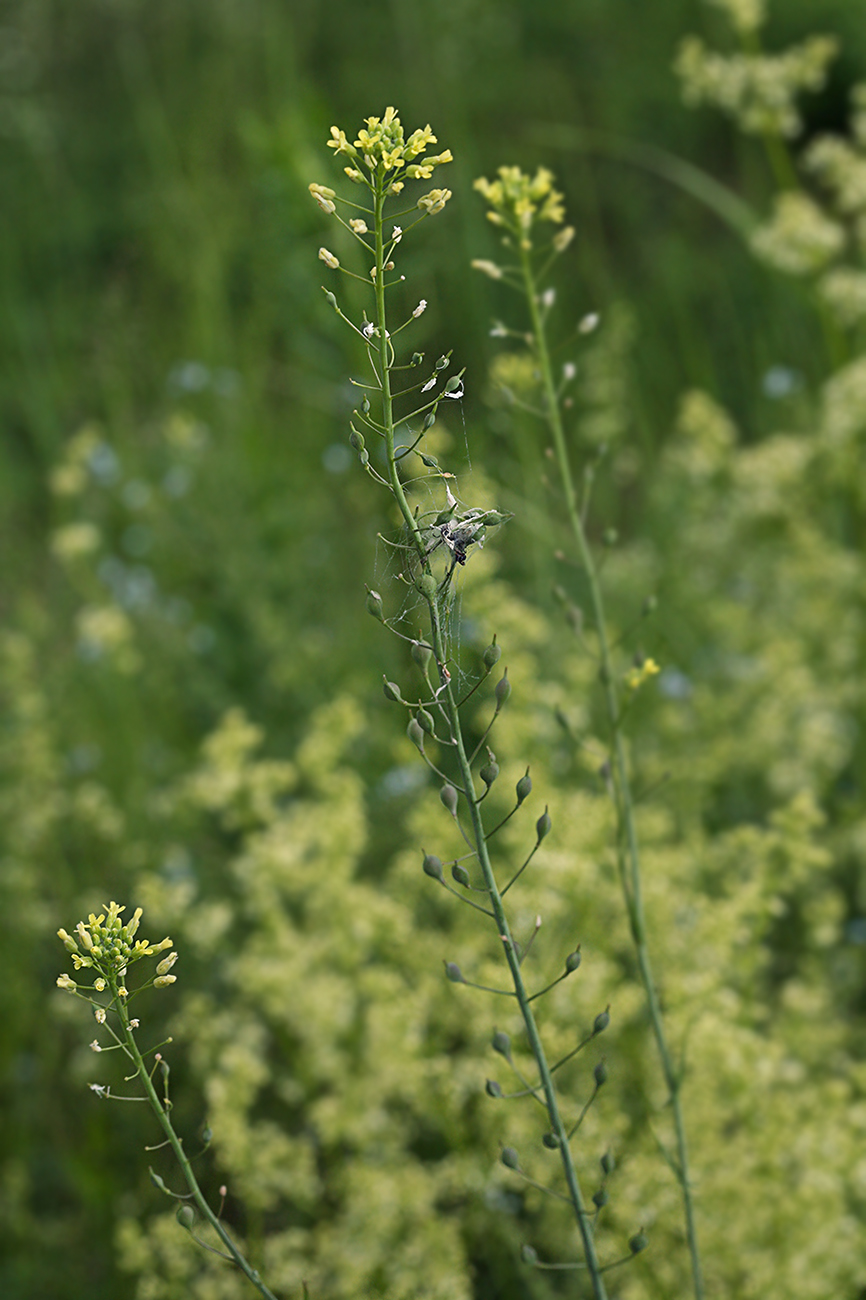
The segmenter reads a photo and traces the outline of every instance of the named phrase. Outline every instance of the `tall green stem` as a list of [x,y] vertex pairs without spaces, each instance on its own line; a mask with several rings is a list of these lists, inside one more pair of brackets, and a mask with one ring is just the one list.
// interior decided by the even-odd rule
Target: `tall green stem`
[[680,1094],[682,1080],[668,1046],[658,992],[651,966],[643,901],[640,856],[633,801],[622,731],[622,720],[599,577],[578,504],[532,264],[529,251],[521,246],[521,268],[545,399],[545,412],[552,436],[570,525],[581,564],[586,575],[599,649],[600,672],[612,742],[611,769],[618,825],[617,854],[620,877],[640,974],[674,1122],[677,1156],[674,1167],[682,1193],[695,1300],[703,1300],[704,1290],[689,1169],[687,1139]]
[[126,1004],[123,998],[117,995],[117,988],[113,987],[115,1005],[118,1010],[123,1032],[123,1045],[135,1066],[151,1107],[177,1160],[193,1198],[202,1216],[212,1227],[222,1242],[233,1261],[266,1300],[277,1300],[242,1254],[219,1219],[214,1213],[201,1190],[181,1140],[174,1130],[167,1108],[159,1098],[148,1069],[136,1043]]
[[[509,969],[530,1047],[538,1069],[552,1133],[556,1138],[566,1182],[582,1241],[584,1256],[596,1300],[608,1300],[596,1249],[591,1216],[585,1205],[552,1077],[520,966],[518,951],[512,936],[490,858],[481,810],[475,790],[470,761],[464,741],[458,705],[446,667],[446,653],[439,606],[435,595],[428,598],[432,645],[438,668],[443,702],[471,821],[474,846]],[[429,573],[424,544],[401,483],[394,452],[394,423],[390,383],[385,302],[383,220],[384,195],[378,192],[375,196],[376,246],[376,296],[380,375],[389,482],[422,564]]]

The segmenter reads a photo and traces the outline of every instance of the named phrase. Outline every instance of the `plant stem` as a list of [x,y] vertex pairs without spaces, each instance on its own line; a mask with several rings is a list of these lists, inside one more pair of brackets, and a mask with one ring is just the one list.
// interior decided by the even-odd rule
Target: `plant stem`
[[618,826],[617,855],[620,878],[634,944],[641,982],[645,992],[654,1036],[674,1121],[677,1155],[675,1170],[682,1194],[695,1300],[703,1300],[704,1290],[689,1169],[687,1139],[680,1094],[682,1078],[673,1061],[667,1041],[658,992],[651,966],[643,901],[641,867],[633,801],[622,731],[622,720],[599,576],[578,504],[532,265],[529,251],[521,246],[521,267],[545,401],[547,422],[551,430],[569,521],[581,563],[587,578],[599,649],[600,674],[612,740],[611,770]]
[[124,999],[118,996],[116,987],[113,991],[123,1031],[123,1040],[126,1050],[136,1067],[138,1076],[144,1087],[149,1103],[161,1126],[180,1166],[193,1198],[203,1218],[209,1223],[225,1246],[233,1261],[266,1300],[276,1300],[276,1298],[242,1254],[204,1197],[183,1146],[173,1127],[168,1111],[158,1095],[144,1060],[137,1046]]
[[[608,1300],[596,1249],[591,1216],[586,1209],[551,1073],[520,967],[518,957],[490,859],[480,806],[475,790],[470,760],[465,746],[458,704],[446,666],[445,642],[437,596],[425,596],[429,609],[432,645],[439,672],[441,691],[470,817],[475,849],[508,965],[530,1047],[538,1069],[552,1132],[556,1135],[568,1192],[582,1241],[584,1255],[596,1300]],[[430,568],[422,537],[401,483],[394,454],[394,426],[387,349],[382,233],[384,193],[375,194],[376,249],[377,263],[376,286],[377,325],[379,339],[383,413],[390,485],[425,572],[429,574]]]

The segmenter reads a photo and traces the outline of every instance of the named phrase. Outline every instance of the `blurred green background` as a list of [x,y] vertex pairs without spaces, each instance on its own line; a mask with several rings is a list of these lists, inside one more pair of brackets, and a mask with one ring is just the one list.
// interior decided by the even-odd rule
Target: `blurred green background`
[[[501,504],[519,513],[521,491],[533,498],[525,517],[496,540],[509,585],[550,618],[553,560],[525,468],[531,440],[491,398],[485,377],[497,347],[489,323],[506,303],[468,263],[496,252],[471,180],[507,162],[554,169],[578,236],[559,273],[563,333],[591,309],[622,323],[614,391],[600,387],[631,448],[600,493],[600,524],[617,526],[630,560],[610,576],[623,610],[645,577],[665,588],[670,615],[652,651],[692,674],[711,661],[718,607],[693,615],[708,590],[683,570],[719,532],[725,485],[698,508],[692,490],[657,482],[684,390],[703,387],[732,413],[747,451],[781,428],[811,428],[831,366],[808,292],[753,261],[740,236],[704,205],[654,172],[655,153],[622,157],[622,140],[691,161],[763,214],[773,186],[761,148],[712,111],[687,112],[670,64],[686,32],[727,40],[721,14],[696,0],[647,7],[636,0],[403,0],[368,5],[262,0],[6,0],[0,21],[0,144],[3,202],[0,272],[0,515],[2,658],[0,738],[0,895],[5,934],[0,1016],[0,1293],[9,1300],[128,1296],[134,1283],[118,1268],[117,1223],[153,1213],[142,1148],[151,1130],[134,1108],[101,1107],[85,1089],[95,1065],[79,1055],[88,1027],[50,994],[64,954],[53,935],[110,896],[136,903],[151,872],[177,891],[171,898],[241,907],[242,888],[230,870],[257,815],[209,821],[177,794],[227,710],[240,708],[262,731],[265,760],[290,760],[328,702],[355,694],[364,719],[340,762],[369,789],[359,875],[370,881],[402,849],[418,795],[410,776],[396,806],[381,784],[405,762],[375,682],[403,670],[399,651],[363,613],[363,583],[381,575],[374,533],[385,524],[347,449],[348,375],[358,361],[322,296],[324,223],[306,184],[332,184],[336,169],[324,143],[333,122],[354,133],[363,118],[396,104],[408,129],[429,122],[456,159],[445,180],[456,198],[407,253],[411,293],[429,300],[414,345],[468,366],[464,409],[473,463],[482,466]],[[863,1021],[860,858],[832,845],[834,831],[861,822],[863,746],[854,681],[861,652],[863,501],[839,478],[812,503],[842,577],[827,578],[821,552],[780,615],[803,662],[833,697],[831,727],[848,728],[836,759],[821,753],[785,796],[808,788],[829,823],[826,844],[851,961],[822,985],[854,1038]],[[846,129],[848,91],[866,67],[866,26],[851,0],[787,0],[771,15],[764,39],[770,49],[828,30],[842,43],[827,89],[803,101],[807,135]],[[707,835],[769,822],[782,796],[745,751],[721,755],[701,794],[686,793],[673,821],[703,804]],[[724,590],[759,622],[791,519],[781,514],[730,544]],[[650,719],[646,752],[659,769],[755,716],[747,698],[740,720],[723,710],[685,738]],[[465,1229],[477,1296],[528,1295],[528,1281],[503,1281],[483,1247],[493,1216]],[[185,962],[190,989],[219,990],[229,920]],[[200,1091],[211,1064],[187,1065],[176,1060],[182,1122],[201,1122]],[[801,929],[765,935],[776,987],[797,965]],[[182,929],[153,885],[154,929]],[[737,573],[767,556],[761,581],[737,595]],[[183,1282],[137,1295],[224,1295]],[[797,382],[780,397],[767,374],[794,373]],[[299,1233],[313,1211],[294,1209],[287,1220]],[[677,528],[692,509],[689,551]],[[783,750],[792,733],[765,723]],[[642,536],[657,558],[643,567]],[[542,636],[536,662],[553,652]]]

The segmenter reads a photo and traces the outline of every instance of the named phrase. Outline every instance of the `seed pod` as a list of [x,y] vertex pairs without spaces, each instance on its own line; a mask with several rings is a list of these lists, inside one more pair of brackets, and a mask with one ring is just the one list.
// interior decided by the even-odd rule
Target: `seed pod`
[[560,1142],[556,1133],[552,1132],[548,1132],[543,1135],[542,1141],[544,1146],[548,1149],[554,1150],[559,1148]]
[[443,864],[438,856],[430,854],[425,854],[422,865],[424,873],[443,884],[444,882]]
[[593,1026],[593,1033],[596,1034],[602,1033],[609,1025],[610,1021],[609,1009],[598,1014],[595,1018]]
[[503,1094],[502,1089],[498,1082],[487,1079],[485,1088],[487,1095],[493,1098],[501,1098]]
[[502,652],[500,647],[496,644],[495,636],[493,642],[487,646],[483,653],[482,658],[484,664],[488,670],[492,669],[499,660]]
[[582,958],[579,946],[578,948],[569,954],[566,959],[565,966],[567,974],[574,973],[580,966]]
[[426,467],[431,468],[438,468],[438,462],[436,457],[428,454],[419,452],[419,456]]
[[618,541],[618,531],[612,527],[605,530],[602,540],[604,545],[607,547],[614,547]]
[[607,1080],[608,1075],[606,1065],[602,1059],[595,1067],[593,1073],[596,1087],[600,1088]]
[[410,719],[406,729],[408,738],[418,749],[422,754],[424,751],[424,733],[421,728],[416,719],[414,717]]
[[648,1240],[642,1229],[639,1232],[630,1238],[628,1244],[631,1252],[634,1256],[648,1247]]
[[479,775],[484,783],[489,789],[498,777],[500,770],[499,764],[495,761],[495,757],[490,750],[488,750],[489,760],[480,770]]
[[525,1242],[521,1247],[521,1258],[523,1262],[529,1265],[536,1265],[538,1258],[537,1253],[533,1247]]
[[458,965],[453,962],[446,962],[445,967],[446,975],[449,981],[457,983],[465,983],[466,982]]
[[500,1054],[507,1059],[510,1059],[511,1051],[511,1043],[509,1035],[502,1031],[496,1031],[493,1036],[492,1041],[493,1050]]
[[432,598],[436,594],[437,585],[434,577],[428,573],[422,573],[417,580],[416,585],[418,590],[428,599]]
[[370,410],[370,403],[369,398],[365,395],[363,399],[361,408],[363,413],[368,414]]
[[382,599],[379,593],[373,590],[368,589],[365,603],[367,611],[374,617],[381,621],[384,621]]
[[185,1229],[190,1232],[195,1222],[195,1213],[191,1205],[183,1205],[178,1208],[176,1215],[177,1221]]
[[369,454],[364,448],[359,454],[359,461],[362,466],[365,467],[369,464]]
[[362,434],[358,431],[352,428],[349,438],[350,444],[354,450],[361,452],[365,447],[365,440]]
[[614,1157],[611,1152],[607,1152],[600,1158],[600,1165],[605,1176],[609,1176],[614,1170],[616,1166]]
[[469,886],[469,876],[468,872],[462,865],[455,863],[452,867],[451,873],[454,880],[459,884],[465,887]]
[[387,678],[383,677],[383,692],[386,699],[393,702],[402,702],[402,699],[399,687],[396,683],[390,682]]
[[511,684],[507,677],[507,668],[503,676],[497,684],[494,691],[497,711],[503,706],[510,696],[511,690]]
[[423,423],[423,431],[427,431],[435,424],[436,418],[435,411],[430,410],[426,416]]
[[501,1157],[501,1162],[507,1168],[514,1170],[519,1169],[519,1157],[517,1152],[513,1147],[507,1146],[502,1150]]
[[431,648],[425,644],[417,641],[413,641],[411,647],[410,653],[414,662],[425,672],[429,665],[432,654]]
[[448,367],[450,363],[450,358],[447,356],[442,356],[435,362],[435,370],[440,371]]
[[164,1192],[168,1193],[169,1190],[161,1176],[159,1175],[151,1168],[149,1171],[150,1180],[156,1188]]
[[552,822],[548,812],[547,806],[545,806],[545,811],[537,820],[536,825],[537,839],[539,843],[549,834],[552,828]]
[[609,1202],[609,1194],[606,1189],[602,1188],[593,1194],[592,1199],[597,1208],[600,1209]]
[[525,775],[517,782],[516,791],[518,806],[526,799],[531,792],[532,788],[532,782],[529,773],[529,768],[527,768]]
[[432,735],[434,731],[434,720],[431,714],[423,708],[418,708],[416,716],[417,720],[422,730],[427,734]]
[[335,295],[330,291],[325,290],[326,299],[331,306],[336,309],[337,307],[337,301]]
[[456,789],[449,784],[445,784],[440,790],[439,794],[440,800],[445,808],[450,812],[452,816],[456,816],[458,801],[458,794]]

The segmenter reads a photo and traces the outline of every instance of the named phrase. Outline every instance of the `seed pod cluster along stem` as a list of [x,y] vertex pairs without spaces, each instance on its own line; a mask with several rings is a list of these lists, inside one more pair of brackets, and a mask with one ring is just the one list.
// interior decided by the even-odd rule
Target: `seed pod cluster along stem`
[[[391,373],[397,359],[385,304],[395,245],[386,232],[385,203],[396,181],[415,178],[415,164],[403,169],[403,135],[394,111],[389,109],[384,119],[369,119],[362,150],[358,151],[334,128],[332,146],[351,159],[350,178],[367,186],[371,207],[363,210],[372,227],[373,266],[369,275],[375,303],[371,322],[355,332],[362,334],[382,406],[374,421],[384,443],[385,467],[378,481],[388,488],[404,522],[409,549],[416,556],[414,586],[427,607],[429,627],[422,635],[432,651],[431,663],[438,666],[437,707],[446,729],[445,742],[456,770],[453,785],[447,779],[439,796],[469,844],[482,877],[487,906],[479,909],[491,916],[510,974],[511,984],[540,1080],[537,1092],[547,1110],[549,1140],[557,1151],[581,1242],[588,1277],[595,1300],[607,1300],[603,1270],[596,1251],[593,1216],[583,1196],[554,1082],[521,968],[520,948],[513,936],[491,860],[480,795],[476,791],[472,756],[467,747],[458,703],[447,662],[440,587],[431,570],[429,545],[408,500],[400,474]],[[448,490],[446,508],[434,525],[451,558],[451,569],[466,562],[468,546],[483,539],[484,529],[501,523],[505,517],[494,511],[455,513],[457,504]],[[433,190],[417,203],[423,215],[435,215],[451,192]],[[406,732],[422,754],[426,732],[421,714],[410,719]],[[494,690],[496,715],[506,705],[512,688],[505,670]],[[463,397],[462,373],[438,392],[443,399]],[[450,360],[448,353],[440,358],[423,388],[432,391]],[[498,774],[498,766],[490,755],[481,779],[488,790]],[[446,977],[454,983],[468,983],[457,964],[447,962]],[[494,644],[484,655],[484,668],[489,672],[499,660],[499,647]],[[439,860],[425,854],[425,873],[438,880]],[[418,408],[416,415],[429,427],[436,403]],[[366,604],[374,617],[380,617],[380,603],[372,592]],[[532,785],[526,776],[519,785],[518,796],[521,803]],[[325,249],[319,254],[329,267],[338,260]],[[517,1157],[510,1163],[511,1148],[504,1149],[503,1161],[516,1170]],[[538,831],[539,841],[549,828],[549,817]],[[450,160],[450,152],[436,160]]]

